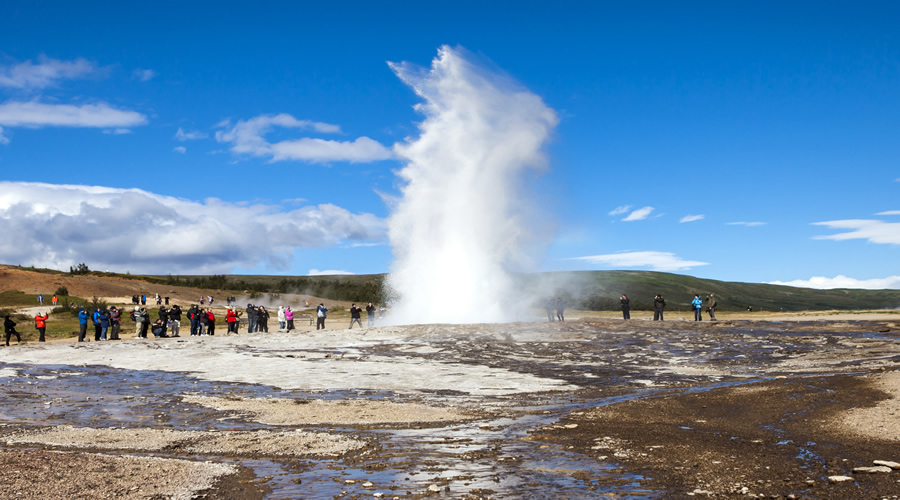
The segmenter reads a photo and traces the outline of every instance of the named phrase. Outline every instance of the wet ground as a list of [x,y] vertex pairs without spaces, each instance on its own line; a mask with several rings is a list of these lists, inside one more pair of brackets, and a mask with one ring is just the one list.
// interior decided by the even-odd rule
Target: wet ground
[[[452,423],[345,425],[296,425],[287,428],[349,435],[366,441],[366,446],[337,457],[282,457],[239,453],[195,454],[176,447],[148,452],[125,450],[118,452],[240,465],[256,477],[233,479],[203,493],[211,498],[415,498],[433,496],[452,498],[673,498],[711,495],[880,498],[900,495],[900,472],[854,476],[851,469],[878,460],[900,461],[900,447],[890,434],[879,440],[844,433],[831,422],[845,409],[873,405],[887,396],[869,386],[865,376],[900,368],[900,338],[896,324],[876,321],[783,323],[767,322],[670,322],[574,321],[563,324],[437,325],[395,328],[387,332],[350,337],[342,334],[277,349],[277,357],[302,359],[323,369],[342,359],[341,370],[353,370],[354,360],[373,373],[322,389],[303,389],[301,384],[223,382],[185,372],[115,368],[95,363],[87,365],[15,362],[16,356],[0,356],[0,421],[4,435],[53,426],[147,428],[199,431],[287,430],[285,426],[265,425],[246,414],[222,411],[184,401],[185,394],[237,399],[256,398],[386,400],[459,408],[478,413],[477,419]],[[416,391],[379,387],[401,363],[443,366],[453,362],[447,377],[470,378],[466,384],[442,384],[424,375]],[[551,381],[556,390],[522,392],[520,377]],[[249,356],[267,356],[265,344],[246,344]],[[17,449],[60,449],[49,445],[6,444]],[[834,484],[827,476],[847,474],[853,480]],[[303,378],[303,369],[283,376]]]

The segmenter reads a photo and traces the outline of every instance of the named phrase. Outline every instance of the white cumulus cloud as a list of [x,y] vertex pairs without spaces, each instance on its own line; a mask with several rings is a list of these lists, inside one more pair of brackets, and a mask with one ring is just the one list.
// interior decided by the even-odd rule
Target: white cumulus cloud
[[578,260],[609,267],[622,268],[647,268],[658,271],[669,271],[684,270],[699,266],[708,265],[706,262],[686,260],[681,258],[670,252],[648,251],[636,251],[571,258],[567,260]]
[[868,279],[863,280],[852,278],[843,275],[839,275],[832,278],[824,277],[813,277],[807,280],[777,281],[768,282],[771,284],[807,288],[822,289],[834,289],[838,288],[859,289],[900,289],[900,276],[895,275],[884,278]]
[[824,226],[829,228],[844,231],[831,235],[827,235],[815,236],[814,239],[833,240],[841,241],[855,239],[864,239],[871,243],[900,245],[900,223],[895,222],[891,223],[878,220],[860,219],[851,219],[847,220],[838,220],[813,223],[813,225]]
[[71,61],[63,61],[43,56],[39,56],[37,65],[30,60],[10,66],[0,66],[0,87],[4,87],[29,90],[43,88],[55,85],[59,81],[65,79],[72,79],[84,76],[94,72],[96,68],[93,63],[81,58]]
[[623,205],[625,206],[620,206],[609,212],[608,215],[613,216],[621,215],[622,214],[627,212],[631,209],[631,205]]
[[624,221],[636,221],[645,219],[654,211],[654,207],[647,206],[642,208],[632,211],[629,215],[622,219]]
[[683,217],[679,220],[679,223],[684,223],[696,221],[701,220],[705,218],[705,215],[700,214],[702,215],[687,215]]
[[364,136],[351,141],[340,141],[306,137],[271,143],[266,140],[265,135],[275,127],[289,128],[329,134],[340,133],[340,127],[336,125],[306,120],[299,120],[288,114],[262,115],[246,120],[241,120],[232,126],[229,120],[221,124],[226,130],[217,131],[215,137],[218,142],[230,144],[230,148],[233,153],[261,157],[268,157],[272,161],[296,160],[316,163],[333,161],[366,162],[388,159],[392,157],[391,150],[378,142]]
[[0,234],[16,236],[0,240],[0,262],[63,269],[83,261],[93,268],[161,274],[202,274],[231,272],[235,267],[252,268],[261,264],[273,269],[287,269],[294,248],[320,248],[355,242],[383,241],[385,236],[385,222],[377,216],[365,213],[355,214],[332,204],[300,207],[286,212],[278,206],[237,204],[210,198],[201,202],[160,195],[138,189],[122,189],[98,186],[58,185],[38,183],[0,182]]

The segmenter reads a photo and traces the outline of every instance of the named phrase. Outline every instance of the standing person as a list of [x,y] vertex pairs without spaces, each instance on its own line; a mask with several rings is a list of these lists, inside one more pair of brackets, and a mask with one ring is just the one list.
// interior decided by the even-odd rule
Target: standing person
[[256,323],[256,312],[255,308],[252,304],[248,303],[245,310],[248,316],[248,333],[252,333],[255,331]]
[[39,342],[45,342],[46,321],[48,318],[48,314],[45,312],[42,316],[40,312],[34,317],[36,329],[39,331]]
[[97,307],[91,317],[95,331],[95,341],[99,341],[101,332],[100,317],[100,309],[101,308]]
[[545,308],[547,313],[548,321],[553,322],[555,321],[554,311],[555,305],[554,301],[552,297],[548,297],[545,304]]
[[167,306],[169,306],[170,297],[166,296],[164,298],[164,304]]
[[564,313],[565,305],[563,301],[560,297],[558,297],[556,303],[556,307],[557,317],[558,321],[562,322],[566,321],[564,319]]
[[269,332],[268,327],[268,321],[270,316],[265,306],[258,306],[258,321],[257,323],[258,327],[258,331],[261,331],[267,333]]
[[319,330],[320,328],[324,330],[325,328],[325,320],[327,316],[327,308],[321,302],[317,308],[317,325],[316,329]]
[[155,295],[156,303],[156,305],[161,305],[162,301],[160,296],[157,292]]
[[140,333],[142,338],[146,339],[150,324],[150,315],[148,311],[147,311],[145,307],[141,307],[140,311],[141,317],[141,328]]
[[58,302],[58,299],[56,294],[54,294],[51,300],[51,303],[53,307],[56,307]]
[[285,306],[285,313],[286,327],[289,332],[295,329],[294,320],[294,312],[289,306]]
[[199,299],[199,305],[202,307],[204,304],[204,296],[201,295]]
[[6,336],[6,346],[10,346],[9,342],[12,334],[15,334],[18,343],[21,343],[21,338],[19,332],[16,331],[15,328],[16,323],[11,319],[10,315],[5,315],[4,328]]
[[78,313],[79,325],[79,335],[78,342],[83,342],[86,335],[87,327],[87,321],[88,315],[86,310],[82,307],[80,308]]
[[367,327],[374,327],[375,325],[376,308],[370,301],[366,307],[367,317]]
[[360,315],[362,310],[361,308],[357,307],[355,303],[353,303],[350,310],[351,316],[350,328],[351,330],[355,321],[358,324],[360,328],[362,328],[361,319]]
[[693,307],[695,321],[702,321],[702,300],[699,294],[696,294],[694,298],[691,303]]
[[199,321],[198,331],[198,335],[201,336],[205,335],[208,327],[208,316],[206,312],[207,311],[202,308],[201,307],[197,314]]
[[279,308],[277,314],[279,325],[279,331],[281,331],[285,330],[286,326],[286,322],[284,306],[279,306]]
[[226,310],[226,315],[227,333],[237,333],[236,325],[238,320],[237,316],[232,308],[228,307]]
[[214,305],[213,304],[213,297],[210,295],[207,296],[208,304],[210,306]]
[[44,298],[42,293],[38,295],[38,302],[41,307],[43,304]]
[[120,340],[119,336],[121,325],[121,310],[120,310],[114,306],[111,306],[109,311],[110,325],[110,335],[109,340]]
[[664,320],[664,308],[666,304],[664,299],[661,294],[657,294],[654,299],[654,321],[660,321]]
[[707,298],[707,310],[710,317],[710,321],[716,321],[715,312],[716,307],[717,309],[717,299],[714,293],[710,293]]
[[190,322],[190,335],[194,336],[198,334],[199,322],[199,310],[196,305],[192,304],[187,313],[187,317]]
[[630,320],[630,301],[625,293],[620,298],[620,302],[623,314],[623,320]]
[[147,295],[143,294],[141,296],[141,305],[146,305],[146,296]]
[[207,330],[209,335],[213,337],[215,330],[215,317],[213,312],[211,308],[209,308],[206,313],[207,319]]
[[135,322],[135,338],[141,338],[142,321],[140,309],[139,305],[135,305],[134,310],[130,315],[131,319]]
[[100,336],[98,340],[107,340],[108,333],[110,326],[110,317],[107,311],[103,310],[100,310],[99,318],[100,328]]
[[161,305],[158,311],[158,319],[162,322],[163,334],[162,336],[166,336],[169,320],[169,311],[165,307]]
[[182,312],[179,305],[174,305],[169,311],[169,318],[172,325],[172,329],[173,337],[180,337],[180,324]]

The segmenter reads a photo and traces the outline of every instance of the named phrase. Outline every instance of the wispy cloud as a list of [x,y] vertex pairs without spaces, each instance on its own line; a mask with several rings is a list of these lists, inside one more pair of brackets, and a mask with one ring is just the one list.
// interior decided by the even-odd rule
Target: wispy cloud
[[875,215],[885,216],[900,215],[900,210],[893,210],[891,211],[887,211],[876,213]]
[[686,260],[681,258],[670,252],[646,251],[637,251],[570,258],[566,260],[578,260],[609,267],[622,268],[648,268],[658,271],[669,271],[684,270],[699,266],[708,265],[706,262]]
[[631,205],[623,205],[625,206],[620,206],[609,212],[610,217],[611,216],[615,216],[623,214],[627,212],[631,209]]
[[186,131],[179,127],[176,132],[174,137],[178,140],[184,142],[184,141],[204,139],[208,137],[208,134],[200,131]]
[[77,105],[53,104],[47,104],[35,101],[20,102],[10,101],[0,105],[0,126],[9,127],[39,128],[52,126],[65,127],[78,127],[111,128],[113,134],[128,127],[143,125],[147,123],[146,116],[135,111],[116,109],[105,103]]
[[59,80],[79,78],[96,71],[95,64],[81,58],[71,61],[63,61],[43,56],[39,56],[37,65],[30,60],[10,66],[0,66],[0,87],[30,90],[43,88],[55,85]]
[[738,222],[729,222],[725,224],[730,225],[736,225],[740,226],[753,227],[762,226],[768,224],[765,222],[748,222],[740,221]]
[[683,217],[679,220],[679,223],[684,223],[696,221],[701,220],[705,218],[705,215],[700,214],[702,215],[687,215]]
[[130,129],[124,128],[118,128],[114,129],[111,129],[103,130],[104,135],[105,134],[112,135],[124,135],[131,134],[134,132]]
[[895,275],[884,278],[868,279],[863,280],[852,278],[842,275],[838,275],[833,278],[821,277],[813,277],[807,280],[777,281],[768,282],[771,284],[791,286],[796,287],[820,289],[834,289],[838,288],[861,289],[900,289],[900,276]]
[[348,271],[340,270],[326,270],[310,269],[308,272],[308,276],[317,276],[340,275],[353,275],[356,274]]
[[645,219],[654,211],[654,207],[647,206],[642,208],[632,211],[629,215],[622,219],[624,221],[636,221]]
[[339,141],[308,137],[271,143],[263,137],[274,127],[290,128],[302,130],[309,130],[319,133],[340,133],[340,127],[336,125],[306,120],[299,120],[288,114],[261,115],[248,120],[241,120],[232,126],[229,121],[223,125],[228,129],[215,132],[217,142],[230,144],[230,150],[236,154],[260,157],[268,157],[272,161],[296,160],[317,163],[335,161],[368,162],[392,158],[392,151],[376,141],[364,136],[352,141]]
[[182,146],[176,146],[178,147],[174,147],[173,150],[174,151],[181,154],[185,154],[186,152],[186,148]]
[[144,82],[148,81],[156,77],[157,73],[153,70],[149,69],[134,69],[133,74],[134,78],[140,80],[138,81]]
[[812,239],[831,240],[835,240],[839,241],[855,239],[864,239],[871,243],[884,244],[900,245],[900,223],[891,223],[878,220],[858,219],[850,219],[848,220],[840,220],[820,222],[813,223],[813,225],[824,226],[833,229],[846,230],[837,234],[816,236]]
[[93,268],[125,270],[158,274],[173,273],[205,274],[230,272],[237,267],[252,268],[262,264],[272,269],[287,270],[294,248],[322,248],[354,242],[382,241],[385,237],[385,221],[371,214],[355,213],[331,204],[305,206],[286,211],[279,206],[229,203],[212,198],[200,202],[160,195],[137,189],[121,189],[98,186],[58,185],[39,183],[0,182],[0,234],[17,234],[16,245],[0,245],[0,262],[26,263],[63,270],[74,263],[84,262]]

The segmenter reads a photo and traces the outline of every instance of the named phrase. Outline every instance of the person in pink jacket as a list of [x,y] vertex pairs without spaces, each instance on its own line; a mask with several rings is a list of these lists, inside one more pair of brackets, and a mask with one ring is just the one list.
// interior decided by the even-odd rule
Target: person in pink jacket
[[286,306],[284,314],[285,314],[285,319],[287,323],[287,330],[290,331],[294,329],[294,314],[290,307]]

